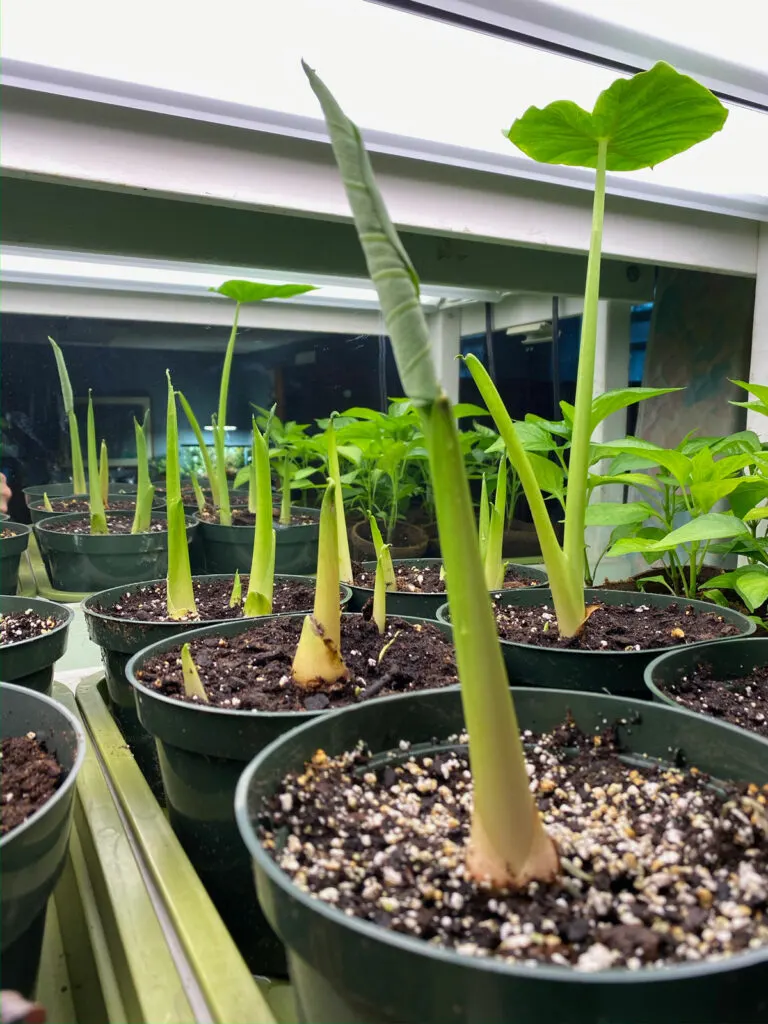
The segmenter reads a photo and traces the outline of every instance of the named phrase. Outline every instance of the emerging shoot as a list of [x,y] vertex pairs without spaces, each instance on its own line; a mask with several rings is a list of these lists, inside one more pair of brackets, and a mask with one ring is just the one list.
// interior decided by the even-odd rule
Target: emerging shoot
[[[218,483],[214,472],[213,463],[201,429],[187,398],[181,392],[177,392],[180,403],[198,444],[208,480],[214,506],[218,507]],[[193,489],[196,484],[193,478]],[[195,489],[196,501],[198,493]]]
[[167,609],[169,616],[173,619],[191,618],[197,615],[190,563],[185,514],[182,501],[180,477],[178,431],[175,396],[169,371],[166,371],[168,386],[166,433],[166,488],[168,540]]
[[135,513],[131,531],[133,534],[147,532],[150,528],[151,523],[152,505],[155,489],[150,480],[146,440],[146,433],[148,426],[148,411],[141,426],[134,417],[134,424],[137,454],[137,488]]
[[90,534],[105,534],[109,533],[104,508],[96,449],[96,436],[92,396],[89,389],[87,420],[87,448],[88,470],[88,483],[90,518]]
[[204,510],[206,502],[205,501],[205,496],[196,475],[191,475],[191,484],[195,499],[196,504],[200,513]]
[[54,511],[47,493],[46,491],[43,496],[43,503],[45,511],[53,513]]
[[239,570],[236,570],[229,602],[229,607],[232,608],[238,607],[242,602],[242,585]]
[[279,519],[280,526],[290,526],[292,517],[291,485],[292,473],[292,469],[290,457],[286,454],[283,459],[281,478],[281,507]]
[[73,487],[73,493],[78,494],[86,494],[86,483],[84,466],[79,434],[79,429],[75,412],[73,393],[62,351],[55,341],[49,337],[48,339],[52,346],[56,361],[65,413],[67,417],[70,437]]
[[485,552],[484,565],[486,584],[489,590],[498,590],[502,588],[504,583],[505,567],[502,555],[504,526],[506,510],[507,471],[506,466],[506,454],[503,454],[500,462],[494,504],[490,509],[488,533]]
[[265,437],[261,433],[253,419],[252,461],[256,493],[256,518],[250,575],[243,614],[248,617],[271,614],[273,592],[276,540],[276,533],[273,526],[271,488],[271,474],[268,448]]
[[372,616],[380,634],[384,634],[386,627],[386,595],[387,585],[386,581],[387,571],[386,565],[387,559],[391,567],[391,556],[389,550],[389,545],[382,545],[379,551],[375,576]]
[[184,692],[187,697],[196,698],[200,701],[206,703],[210,703],[199,675],[197,667],[193,659],[189,643],[183,643],[181,653],[182,671]]
[[295,682],[302,686],[313,688],[340,681],[348,676],[348,670],[341,657],[340,642],[341,614],[339,596],[339,571],[338,540],[334,501],[334,483],[330,481],[323,498],[320,517],[318,559],[314,611],[305,617],[301,634],[294,658],[292,672]]
[[389,591],[397,591],[396,577],[391,554],[391,545],[384,543],[378,524],[372,512],[368,509],[368,517],[377,563],[377,576],[381,566],[385,589]]
[[487,479],[486,474],[483,472],[482,481],[478,520],[478,535],[481,558],[485,565],[485,561],[490,527],[490,506],[488,494]]
[[468,876],[498,887],[522,886],[531,879],[546,880],[558,874],[559,862],[556,848],[543,826],[530,790],[523,750],[482,566],[463,454],[451,404],[438,382],[428,330],[419,299],[419,280],[386,210],[358,130],[314,72],[304,64],[304,70],[323,109],[337,163],[344,182],[371,279],[375,285],[405,392],[418,409],[428,450],[440,537],[447,577],[448,593],[474,784],[474,803],[467,867]]
[[341,582],[352,584],[354,581],[344,507],[340,468],[336,440],[336,433],[332,415],[326,431],[329,476],[334,486],[337,534],[337,541],[339,556],[339,574]]
[[108,507],[109,483],[109,462],[108,451],[106,441],[102,438],[99,457],[99,477],[101,494],[103,505]]

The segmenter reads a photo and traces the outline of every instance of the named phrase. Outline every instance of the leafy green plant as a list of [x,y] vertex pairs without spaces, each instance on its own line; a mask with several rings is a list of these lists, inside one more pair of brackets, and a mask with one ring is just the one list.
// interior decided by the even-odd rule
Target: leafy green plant
[[532,463],[496,389],[480,361],[471,355],[465,360],[507,447],[510,460],[519,476],[530,507],[548,574],[560,635],[577,636],[587,615],[584,598],[585,532],[591,435],[594,429],[593,396],[606,171],[630,171],[653,166],[706,139],[723,127],[728,111],[706,88],[661,61],[648,71],[615,82],[599,96],[591,114],[570,101],[557,101],[542,109],[531,107],[515,122],[507,134],[510,141],[531,158],[540,162],[589,167],[596,170],[592,219],[570,451],[563,546],[558,543]]
[[65,413],[67,417],[70,437],[73,490],[75,494],[86,494],[85,472],[79,434],[79,429],[75,411],[73,393],[65,361],[61,349],[52,338],[48,337],[54,353],[58,372]]
[[376,287],[404,389],[418,413],[429,453],[437,517],[445,565],[456,652],[474,782],[474,801],[467,869],[469,875],[498,886],[521,885],[531,879],[547,879],[555,876],[560,865],[554,843],[545,831],[530,792],[522,746],[480,558],[473,511],[456,422],[450,404],[437,379],[426,321],[420,305],[418,278],[386,210],[358,130],[314,72],[303,66],[323,110],[335,156],[347,193],[371,280]]
[[208,697],[201,681],[197,667],[193,659],[189,643],[183,643],[181,651],[182,677],[184,692],[187,697],[193,697],[205,703],[209,703]]
[[155,489],[150,482],[146,440],[146,432],[148,428],[148,409],[141,426],[134,417],[134,425],[137,455],[137,488],[135,513],[131,532],[135,534],[148,531],[151,524],[152,505]]
[[197,613],[190,563],[185,516],[181,492],[178,444],[178,430],[176,408],[176,398],[169,371],[166,371],[168,391],[166,429],[166,492],[168,535],[167,608],[170,619],[194,618]]
[[88,470],[88,483],[90,518],[90,534],[105,534],[109,533],[103,502],[96,445],[96,435],[92,395],[89,388],[87,419],[87,448]]

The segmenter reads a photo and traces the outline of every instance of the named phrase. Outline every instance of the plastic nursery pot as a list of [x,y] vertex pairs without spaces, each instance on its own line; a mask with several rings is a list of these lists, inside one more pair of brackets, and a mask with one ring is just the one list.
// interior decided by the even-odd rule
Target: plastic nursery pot
[[[164,696],[142,684],[136,674],[148,660],[180,644],[179,636],[162,640],[129,659],[125,675],[134,689],[139,720],[156,741],[169,821],[250,968],[259,974],[284,975],[286,970],[284,949],[264,920],[255,896],[248,854],[242,842],[234,817],[234,795],[237,782],[246,764],[261,749],[297,725],[326,713],[320,711],[261,713],[231,710],[185,703]],[[186,633],[184,639],[190,642],[212,635],[231,637],[257,627],[259,620],[234,620]]]
[[[663,651],[658,648],[636,651],[589,651],[561,648],[548,648],[500,640],[511,685],[588,691],[648,699],[649,695],[644,683],[643,672],[647,664]],[[586,604],[664,606],[672,604],[691,606],[698,612],[717,612],[726,622],[736,625],[744,636],[752,635],[756,626],[747,617],[729,608],[724,608],[705,602],[664,595],[652,595],[644,593],[585,589]],[[494,599],[503,606],[519,606],[552,605],[551,590],[532,588],[523,590],[503,591]],[[451,623],[447,602],[437,610],[437,620]],[[706,647],[710,641],[686,645],[686,649]]]
[[[224,526],[203,521],[197,518],[204,555],[206,571],[210,573],[227,574],[236,572],[247,573],[250,569],[255,526]],[[293,512],[311,517],[317,521],[310,524],[282,527],[275,523],[276,535],[275,570],[279,574],[302,575],[312,574],[316,572],[319,532],[319,510],[293,506]]]
[[[434,619],[438,610],[446,601],[446,592],[413,593],[399,590],[387,593],[386,604],[388,614],[421,616]],[[352,597],[350,604],[350,611],[360,611],[367,601],[373,597],[373,587],[364,587],[351,585]],[[395,571],[401,565],[425,568],[442,565],[442,558],[422,558],[420,559],[400,559],[394,562]],[[521,575],[537,581],[537,586],[545,586],[547,582],[546,572],[526,566],[517,566],[511,563],[511,567],[519,571]],[[376,569],[376,561],[362,562],[362,568],[373,573]]]
[[[34,530],[51,585],[54,589],[80,593],[100,590],[119,585],[161,578],[167,571],[167,531],[155,533],[94,535],[88,534],[68,534],[55,531],[51,525],[84,518],[81,513],[54,516],[52,520],[36,523]],[[187,519],[187,540],[191,545],[197,525],[193,520]],[[108,512],[108,521],[117,517],[133,520],[133,512]],[[152,521],[165,519],[164,513],[152,513]]]
[[0,731],[2,738],[18,737],[33,731],[66,772],[66,778],[50,800],[23,823],[0,840],[2,979],[3,987],[31,996],[35,984],[40,958],[48,899],[62,870],[67,851],[76,778],[85,755],[85,735],[79,722],[67,709],[47,696],[14,685],[0,683],[1,718]]
[[21,556],[28,546],[31,527],[27,525],[7,521],[7,516],[0,532],[12,532],[13,536],[0,537],[0,594],[12,595],[16,593],[18,585],[18,575]]
[[[460,693],[455,688],[389,698],[317,719],[274,742],[251,762],[236,788],[237,823],[252,855],[259,899],[266,918],[285,944],[300,1022],[332,1021],[336,1024],[440,1024],[447,1022],[499,1024],[603,1024],[621,1019],[621,1024],[678,1024],[682,1022],[759,1024],[768,1015],[768,948],[747,951],[730,959],[634,971],[619,968],[590,974],[552,965],[527,966],[462,955],[352,917],[298,889],[263,849],[254,828],[265,799],[273,795],[288,772],[300,772],[319,748],[332,756],[353,748],[359,739],[383,758],[401,759],[400,740],[434,750],[436,737],[447,737],[464,727]],[[569,691],[523,688],[514,694],[520,728],[543,732],[561,724],[569,712],[584,731],[603,730],[606,722],[627,722],[618,731],[625,750],[669,763],[673,749],[689,764],[720,778],[768,782],[768,741],[686,712],[630,699]]]
[[[398,541],[389,548],[393,559],[402,560],[418,558],[425,554],[429,541],[428,535],[422,527],[412,523],[398,521],[395,532]],[[371,537],[370,524],[364,520],[355,523],[350,527],[349,534],[353,557],[361,561],[370,561],[376,558],[375,548]]]
[[0,680],[50,696],[53,680],[54,665],[65,652],[69,628],[74,618],[74,611],[66,606],[39,598],[0,596],[0,615],[31,611],[43,617],[56,617],[58,624],[48,632],[39,636],[0,647]]
[[[49,498],[71,496],[74,492],[72,480],[68,482],[33,485],[23,488],[23,492],[28,505],[32,502],[42,501],[43,495],[47,493]],[[128,483],[113,483],[109,492],[122,495],[135,494],[137,490],[137,485]]]
[[654,700],[678,708],[682,706],[673,696],[676,682],[704,663],[712,668],[715,676],[725,683],[731,678],[743,677],[754,669],[768,664],[768,638],[750,637],[725,639],[707,644],[703,651],[699,646],[674,649],[657,657],[646,666],[644,672],[645,683]]
[[[59,512],[46,510],[43,499],[28,500],[28,505],[32,522],[34,524],[56,515],[70,514],[66,512]],[[107,506],[111,501],[132,500],[136,495],[109,491]],[[54,501],[58,500],[79,498],[88,501],[88,494],[77,495],[71,492],[65,495],[54,496],[48,495]],[[153,510],[161,510],[165,508],[165,501],[161,498],[154,498],[152,505]],[[110,511],[108,506],[105,511]]]
[[[111,615],[108,610],[138,588],[166,582],[163,579],[108,589],[86,598],[81,605],[90,639],[100,648],[112,712],[138,765],[158,799],[165,800],[154,738],[142,725],[137,714],[134,692],[126,676],[126,666],[129,659],[140,651],[160,641],[222,622],[238,622],[255,620],[207,620],[203,622],[150,622]],[[213,581],[224,578],[231,583],[234,577],[227,575],[196,576],[195,581]],[[351,595],[349,588],[343,587],[342,605],[346,605]],[[275,581],[297,579],[306,582],[304,577],[278,576]]]
[[11,518],[10,517],[8,513],[0,513],[0,522],[7,521]]

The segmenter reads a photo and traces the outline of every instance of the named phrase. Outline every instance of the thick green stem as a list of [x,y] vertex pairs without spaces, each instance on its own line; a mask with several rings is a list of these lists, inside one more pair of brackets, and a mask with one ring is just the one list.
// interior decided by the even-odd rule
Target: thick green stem
[[100,477],[96,446],[96,436],[92,395],[89,389],[87,420],[87,441],[88,479],[90,518],[90,534],[105,534],[109,533],[102,496]]
[[605,200],[605,182],[608,140],[599,140],[598,147],[591,234],[588,258],[576,387],[574,417],[569,465],[563,552],[573,588],[583,587],[583,554],[585,546],[585,525],[587,486],[592,428],[592,411],[600,286],[600,268]]
[[273,593],[276,537],[273,525],[271,491],[271,474],[268,447],[254,420],[252,424],[253,434],[252,459],[255,473],[257,504],[251,567],[247,596],[245,602],[245,615],[256,616],[271,614]]
[[166,460],[166,490],[168,533],[167,608],[169,616],[174,619],[193,617],[197,614],[192,578],[186,529],[186,521],[181,494],[178,433],[175,396],[169,371],[166,371],[167,379]]
[[225,435],[224,425],[219,423],[215,416],[213,422],[213,431],[215,447],[216,461],[217,487],[219,499],[219,521],[221,525],[228,526],[232,525],[231,507],[226,470]]
[[334,486],[334,499],[337,533],[337,544],[339,556],[339,573],[341,582],[350,584],[354,582],[344,508],[340,469],[336,441],[335,427],[332,416],[326,431],[329,476]]
[[282,478],[281,508],[279,520],[280,525],[286,526],[290,526],[292,517],[291,510],[292,505],[291,498],[291,481],[292,477],[291,468],[291,462],[289,457],[285,456],[283,463],[281,480]]
[[[385,563],[386,556],[389,552],[389,545],[382,545],[378,554],[375,575],[372,618],[376,625],[380,634],[384,634],[386,627],[386,604],[387,578],[387,569]],[[389,560],[391,566],[391,554]]]
[[102,438],[99,456],[99,474],[100,488],[102,500],[104,506],[108,506],[109,484],[109,462],[108,451],[106,441]]
[[148,531],[151,523],[152,503],[154,496],[155,489],[150,480],[146,441],[146,430],[148,426],[148,418],[145,414],[143,427],[134,417],[134,424],[137,454],[137,489],[135,513],[131,532],[135,534]]
[[177,392],[180,403],[198,444],[208,480],[214,506],[218,507],[219,503],[218,490],[218,483],[213,463],[201,429],[192,409],[183,393]]

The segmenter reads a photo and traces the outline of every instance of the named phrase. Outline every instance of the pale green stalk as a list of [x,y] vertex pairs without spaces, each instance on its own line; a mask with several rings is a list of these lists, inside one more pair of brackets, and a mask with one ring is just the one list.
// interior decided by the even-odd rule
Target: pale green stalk
[[[258,509],[258,500],[255,441],[255,434],[252,443],[251,461],[249,465],[248,480],[248,511],[255,515]],[[256,427],[254,421],[253,428],[255,432]]]
[[197,614],[190,564],[185,515],[182,501],[179,456],[178,429],[175,396],[169,371],[166,371],[168,387],[166,434],[166,488],[168,539],[167,608],[170,617],[174,619],[193,617]]
[[354,582],[349,544],[344,508],[340,468],[336,443],[335,429],[332,415],[326,431],[329,476],[334,486],[337,532],[337,543],[339,554],[339,573],[341,582],[350,584]]
[[372,513],[369,509],[367,513],[377,562],[377,573],[379,563],[382,563],[383,577],[387,591],[397,591],[397,583],[391,553],[391,546],[384,543],[378,524]]
[[502,588],[504,581],[503,538],[505,521],[507,481],[506,454],[501,457],[497,481],[494,505],[490,512],[490,521],[484,566],[486,583],[489,590],[498,590]]
[[484,472],[482,476],[481,492],[478,515],[478,534],[481,559],[485,562],[490,526],[490,505],[489,500],[486,474]]
[[221,374],[218,412],[213,421],[213,431],[216,460],[215,467],[220,515],[220,524],[229,526],[232,522],[226,466],[225,449],[225,428],[227,420],[227,406],[232,364],[237,334],[241,303],[236,301],[233,322]]
[[196,503],[199,511],[202,512],[205,507],[206,502],[204,493],[200,484],[194,473],[191,477],[191,484],[194,494]]
[[285,526],[290,526],[292,515],[291,484],[292,475],[290,458],[286,455],[283,460],[282,475],[281,504],[281,508],[279,520],[280,525]]
[[386,627],[386,605],[387,575],[386,561],[388,555],[391,566],[391,554],[388,545],[381,545],[378,555],[375,576],[372,616],[380,634],[384,634]]
[[405,392],[420,412],[429,456],[446,577],[465,720],[469,734],[474,800],[467,868],[469,876],[497,886],[520,885],[533,878],[548,879],[558,873],[558,853],[543,827],[531,794],[522,745],[481,562],[473,509],[456,422],[450,403],[438,382],[427,325],[420,305],[417,275],[393,226],[380,195],[357,127],[350,122],[319,78],[305,64],[305,71],[322,107],[371,278],[377,292]]
[[198,444],[211,491],[213,504],[218,508],[218,484],[212,460],[201,429],[192,409],[183,393],[177,392],[180,403]]
[[49,512],[53,513],[54,511],[47,493],[46,491],[43,496],[44,509]]
[[239,606],[242,602],[242,587],[240,575],[238,570],[236,570],[229,602],[229,607],[232,608]]
[[102,502],[105,507],[108,506],[109,484],[109,461],[107,445],[103,438],[101,444],[99,458],[99,479]]
[[131,532],[135,534],[146,532],[150,529],[151,522],[152,506],[155,490],[150,480],[146,441],[146,431],[149,417],[145,414],[143,427],[134,417],[134,424],[137,454],[137,488],[135,513]]
[[80,442],[78,425],[74,407],[74,401],[72,388],[62,351],[55,341],[48,337],[53,349],[58,371],[62,396],[65,412],[67,416],[70,438],[73,487],[74,494],[86,494],[86,482],[83,458]]
[[90,534],[104,535],[109,533],[102,497],[96,445],[96,436],[92,394],[89,389],[87,420],[87,448],[88,470],[88,483],[90,518]]
[[273,593],[275,560],[276,534],[273,525],[271,490],[271,474],[268,448],[265,437],[261,434],[254,419],[252,424],[253,432],[252,459],[254,467],[257,504],[251,567],[244,611],[245,616],[258,616],[271,614]]
[[181,656],[182,670],[184,692],[187,697],[195,697],[202,702],[209,703],[209,699],[206,692],[199,675],[197,667],[193,659],[189,643],[182,644]]

